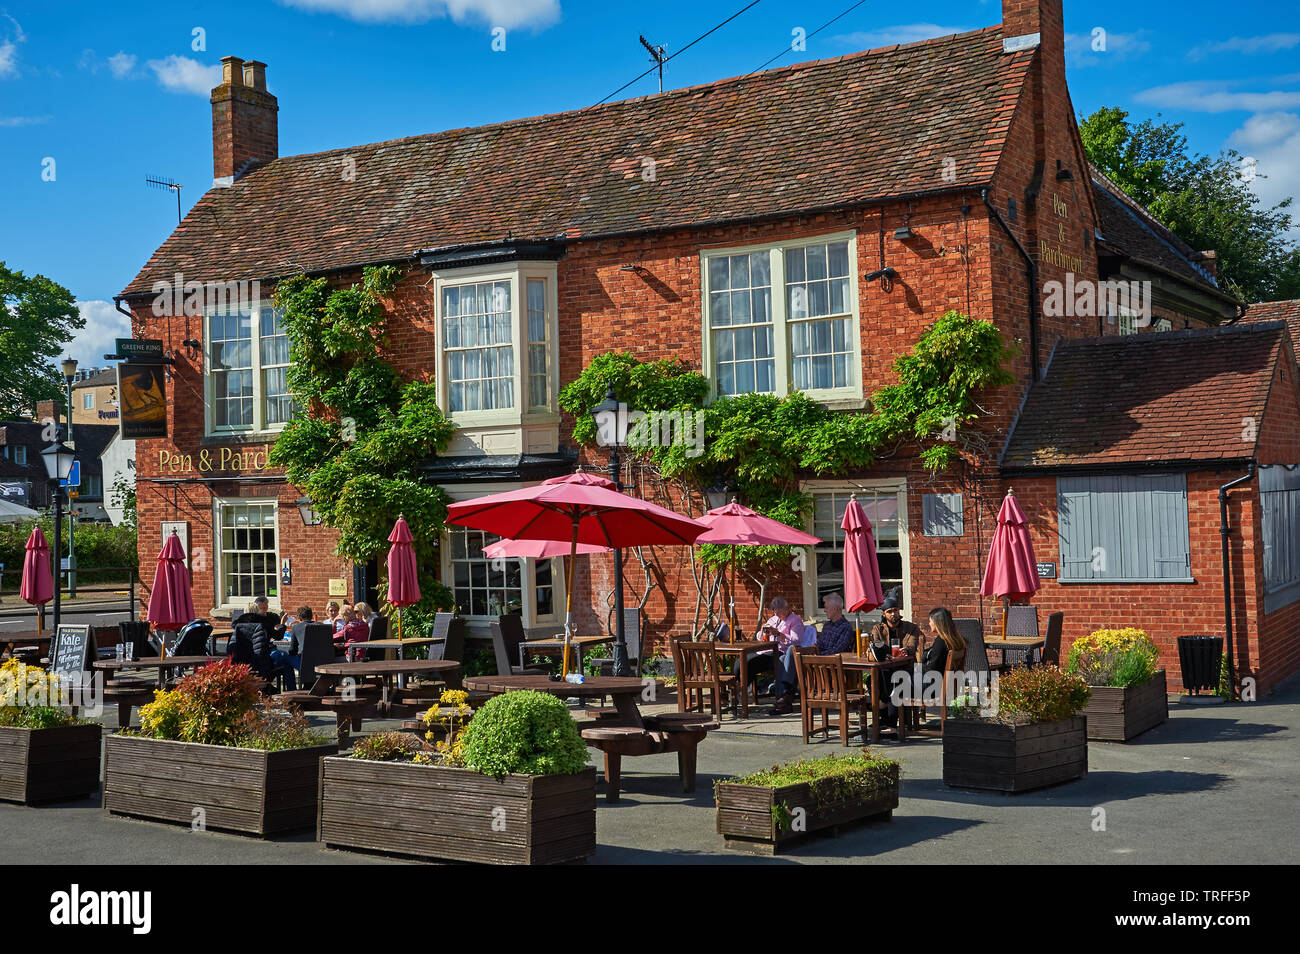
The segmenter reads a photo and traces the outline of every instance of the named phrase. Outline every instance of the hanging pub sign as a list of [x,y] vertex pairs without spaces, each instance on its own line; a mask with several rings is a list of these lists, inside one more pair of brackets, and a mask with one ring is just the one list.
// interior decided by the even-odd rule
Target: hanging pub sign
[[161,340],[151,339],[117,338],[115,358],[142,362],[159,361],[164,358],[163,344]]
[[117,366],[120,419],[120,432],[123,440],[159,438],[167,436],[166,407],[166,385],[163,365],[126,362]]

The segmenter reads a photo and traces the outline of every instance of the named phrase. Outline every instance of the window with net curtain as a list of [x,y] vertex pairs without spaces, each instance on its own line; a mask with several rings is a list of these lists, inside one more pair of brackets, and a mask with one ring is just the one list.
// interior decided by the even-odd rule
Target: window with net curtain
[[257,596],[278,597],[277,505],[273,502],[246,502],[239,499],[218,502],[220,533],[220,565],[223,603],[243,605]]
[[503,280],[444,286],[442,302],[443,344],[445,354],[449,410],[453,412],[510,409],[515,406],[511,287],[510,281]]
[[289,339],[283,328],[280,313],[272,308],[257,311],[232,311],[211,315],[208,320],[208,374],[213,429],[227,431],[276,429],[289,421],[293,410],[286,378],[289,362]]
[[[823,541],[815,550],[814,572],[816,581],[817,613],[823,614],[822,599],[831,592],[844,596],[844,533],[841,527],[845,511],[853,490],[812,490],[814,505],[813,534]],[[899,527],[900,500],[897,491],[856,490],[857,497],[872,525],[882,589],[886,593],[903,583],[905,573]],[[863,621],[877,621],[881,615],[878,609],[862,615]]]
[[[713,374],[717,394],[776,393],[781,387],[777,362],[787,360],[777,354],[776,322],[783,320],[789,347],[788,366],[781,368],[790,389],[815,392],[848,389],[854,387],[853,362],[857,360],[858,348],[852,334],[853,313],[850,242],[842,240],[708,257],[708,323],[711,339]],[[772,308],[774,294],[783,304],[783,319]]]

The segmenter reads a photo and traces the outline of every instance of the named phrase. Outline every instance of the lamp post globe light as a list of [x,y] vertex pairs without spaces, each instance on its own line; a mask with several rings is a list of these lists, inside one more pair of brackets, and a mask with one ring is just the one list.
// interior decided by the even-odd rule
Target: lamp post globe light
[[[77,359],[69,357],[62,361],[61,368],[66,384],[67,413],[66,442],[70,447],[75,448],[72,419],[73,413],[73,387],[78,366]],[[68,555],[68,584],[70,597],[76,596],[75,550],[75,513],[70,495],[68,501],[69,540]]]
[[56,433],[55,442],[41,452],[54,497],[54,529],[53,554],[54,566],[53,623],[56,632],[61,618],[61,545],[63,490],[60,482],[66,478],[70,472],[76,453],[59,440]]
[[[598,443],[610,447],[609,476],[618,491],[622,492],[619,448],[626,445],[628,422],[628,406],[616,399],[611,385],[604,401],[592,409],[592,415],[596,425]],[[614,549],[615,588],[615,639],[613,647],[613,675],[618,676],[629,676],[629,664],[625,630],[623,565],[621,549]]]

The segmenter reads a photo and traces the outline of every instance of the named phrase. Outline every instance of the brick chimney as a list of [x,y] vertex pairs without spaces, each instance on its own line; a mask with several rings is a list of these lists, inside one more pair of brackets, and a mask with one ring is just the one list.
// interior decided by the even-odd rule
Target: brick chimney
[[272,161],[278,157],[277,99],[266,90],[265,64],[258,61],[244,61],[235,56],[222,57],[222,82],[212,92],[214,187],[227,187],[257,164]]
[[1065,90],[1064,26],[1062,0],[1002,0],[1004,53],[1039,47],[1045,87]]

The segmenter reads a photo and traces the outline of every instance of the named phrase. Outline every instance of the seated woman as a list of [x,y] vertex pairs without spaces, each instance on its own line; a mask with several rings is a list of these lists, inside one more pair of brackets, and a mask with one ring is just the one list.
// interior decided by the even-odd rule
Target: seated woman
[[335,633],[334,640],[337,648],[349,662],[364,658],[365,650],[355,648],[368,641],[370,629],[369,624],[358,618],[352,606],[343,607],[340,617],[344,623],[342,629]]
[[[922,676],[930,672],[936,672],[942,675],[948,669],[959,669],[964,663],[966,649],[965,642],[956,629],[952,615],[947,608],[935,608],[929,615],[930,630],[934,637],[921,655]],[[887,709],[882,714],[882,725],[893,727],[897,726],[898,708],[890,697],[886,702]],[[921,687],[913,687],[912,695],[918,698],[921,694]]]
[[331,625],[336,633],[342,629],[344,624],[340,612],[340,606],[339,602],[331,600],[326,605],[326,614],[322,622]]

